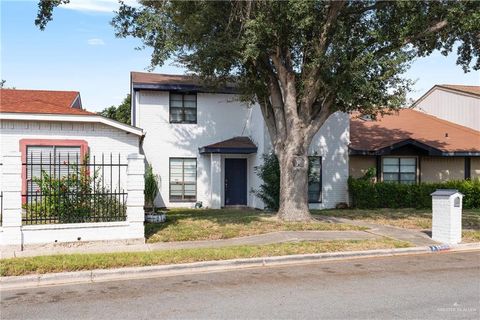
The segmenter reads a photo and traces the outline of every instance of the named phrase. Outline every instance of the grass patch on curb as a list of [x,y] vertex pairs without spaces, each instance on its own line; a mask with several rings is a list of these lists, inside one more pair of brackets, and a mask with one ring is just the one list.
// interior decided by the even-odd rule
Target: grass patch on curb
[[148,243],[160,242],[183,241],[228,239],[230,238],[262,234],[277,231],[305,231],[307,230],[326,231],[365,230],[366,228],[345,224],[316,221],[306,223],[298,222],[284,222],[277,219],[274,214],[256,210],[231,210],[225,209],[217,210],[207,209],[203,210],[181,209],[174,209],[167,212],[167,222],[159,224],[145,224],[145,235]]
[[126,267],[172,264],[241,258],[266,257],[299,254],[306,254],[330,252],[396,248],[403,248],[412,246],[407,242],[385,238],[370,240],[348,240],[289,242],[266,245],[244,246],[236,246],[217,248],[182,249],[147,252],[91,254],[56,255],[22,258],[0,259],[0,276],[17,276],[31,274],[39,274],[59,272]]
[[468,243],[479,242],[480,242],[480,230],[463,230],[462,233],[462,242]]

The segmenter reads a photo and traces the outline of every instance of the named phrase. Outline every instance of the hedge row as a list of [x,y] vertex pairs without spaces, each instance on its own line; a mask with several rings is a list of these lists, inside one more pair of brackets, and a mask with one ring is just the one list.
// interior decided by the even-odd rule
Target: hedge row
[[427,208],[431,208],[431,198],[430,194],[437,189],[456,189],[464,194],[463,203],[463,208],[480,208],[480,179],[456,181],[451,181],[439,183],[423,183],[410,185],[406,184],[380,182],[374,183],[365,179],[355,179],[350,177],[348,184],[353,207],[364,209],[379,208],[416,208],[420,209]]

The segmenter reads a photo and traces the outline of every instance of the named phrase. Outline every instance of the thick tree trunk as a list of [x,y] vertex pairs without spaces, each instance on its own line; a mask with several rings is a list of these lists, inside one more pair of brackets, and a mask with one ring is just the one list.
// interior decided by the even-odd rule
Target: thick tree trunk
[[312,139],[306,139],[306,137],[297,132],[297,137],[291,137],[282,150],[277,150],[277,156],[279,160],[280,170],[280,205],[278,213],[279,218],[286,221],[309,221],[311,217],[308,206],[308,148],[309,142],[305,148],[306,140],[310,141]]

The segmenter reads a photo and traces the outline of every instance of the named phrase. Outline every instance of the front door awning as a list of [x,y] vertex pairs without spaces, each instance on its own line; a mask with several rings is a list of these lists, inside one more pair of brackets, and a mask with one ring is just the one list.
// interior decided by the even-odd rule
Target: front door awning
[[240,136],[205,146],[199,148],[199,153],[202,154],[212,153],[235,154],[249,154],[256,153],[258,148],[255,144],[249,137]]

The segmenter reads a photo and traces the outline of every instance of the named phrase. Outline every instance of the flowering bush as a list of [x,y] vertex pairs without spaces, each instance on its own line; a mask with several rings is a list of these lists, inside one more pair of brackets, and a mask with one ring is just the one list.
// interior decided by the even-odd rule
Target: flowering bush
[[124,220],[126,215],[126,206],[118,197],[120,193],[113,193],[108,188],[102,187],[101,180],[97,171],[90,175],[85,165],[80,169],[75,168],[70,174],[57,178],[49,174],[45,171],[42,171],[40,177],[32,179],[38,187],[35,193],[29,194],[26,205],[24,207],[29,220],[34,220],[49,221],[59,223],[74,223],[108,221]]

